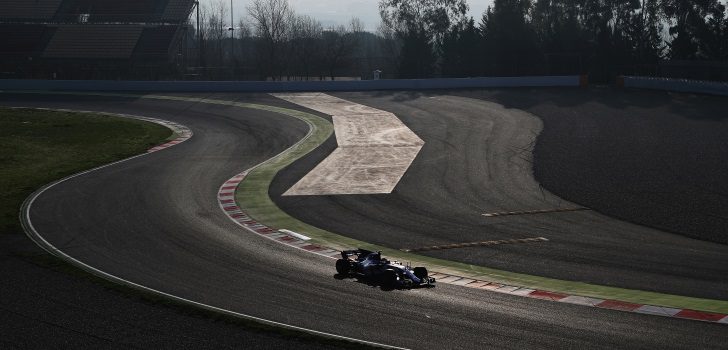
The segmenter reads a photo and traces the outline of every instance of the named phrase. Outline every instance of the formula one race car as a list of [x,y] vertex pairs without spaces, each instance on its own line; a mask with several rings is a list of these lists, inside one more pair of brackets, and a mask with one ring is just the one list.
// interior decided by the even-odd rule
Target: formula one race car
[[347,250],[341,252],[342,258],[336,261],[336,271],[340,276],[349,277],[355,277],[386,288],[408,288],[424,286],[434,286],[435,278],[428,277],[428,273],[426,267],[416,267],[412,270],[411,266],[402,264],[396,261],[391,262],[386,259],[381,257],[381,252],[374,252],[363,249]]

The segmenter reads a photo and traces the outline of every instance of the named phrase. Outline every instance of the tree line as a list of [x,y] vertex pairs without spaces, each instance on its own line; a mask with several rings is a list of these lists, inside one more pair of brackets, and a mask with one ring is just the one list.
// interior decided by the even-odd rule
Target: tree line
[[497,0],[478,18],[469,17],[467,0],[381,0],[378,4],[382,22],[375,33],[364,31],[362,22],[354,17],[347,25],[325,26],[316,19],[295,13],[286,0],[255,0],[247,8],[248,16],[235,25],[235,40],[229,40],[225,1],[220,1],[203,10],[200,27],[201,64],[212,66],[246,66],[261,79],[331,79],[342,76],[365,76],[375,69],[383,69],[386,77],[409,78],[559,74],[589,74],[592,80],[608,81],[618,74],[650,74],[661,60],[728,61],[728,15],[725,4],[717,0]]
[[[247,67],[255,76],[249,78],[276,80],[313,79],[332,79],[343,74],[351,74],[354,56],[366,54],[367,46],[375,46],[369,42],[377,36],[364,31],[364,25],[359,19],[354,17],[345,25],[334,25],[326,27],[319,21],[309,16],[295,13],[287,0],[255,0],[246,8],[247,18],[241,18],[233,29],[229,25],[229,9],[225,0],[219,0],[206,7],[200,8],[199,36],[191,36],[189,40],[196,41],[194,50],[199,50],[198,64],[207,67],[220,68],[221,74],[229,74],[231,66]],[[231,39],[231,28],[234,34]]]

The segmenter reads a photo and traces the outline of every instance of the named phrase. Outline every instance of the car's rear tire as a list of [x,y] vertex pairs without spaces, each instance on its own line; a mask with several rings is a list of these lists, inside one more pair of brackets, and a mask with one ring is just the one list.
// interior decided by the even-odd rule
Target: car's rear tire
[[426,268],[424,267],[416,267],[413,269],[413,273],[417,278],[422,279],[424,279],[428,276],[428,272]]
[[351,262],[345,259],[338,259],[336,262],[336,270],[339,275],[349,276],[351,273]]

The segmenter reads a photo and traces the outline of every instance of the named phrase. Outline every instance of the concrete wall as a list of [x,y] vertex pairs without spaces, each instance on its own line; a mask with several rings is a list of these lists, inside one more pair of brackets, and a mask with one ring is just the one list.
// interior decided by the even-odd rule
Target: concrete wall
[[718,82],[702,81],[678,79],[660,78],[645,77],[625,76],[623,80],[624,87],[649,89],[673,91],[728,96],[728,83],[724,82]]
[[536,77],[499,77],[432,79],[388,80],[342,81],[297,81],[269,82],[247,81],[120,81],[66,80],[0,80],[0,90],[42,90],[65,91],[141,91],[152,92],[156,91],[183,92],[291,92],[314,91],[356,91],[379,90],[412,90],[435,89],[470,88],[527,87],[535,87],[580,86],[580,76],[538,76]]

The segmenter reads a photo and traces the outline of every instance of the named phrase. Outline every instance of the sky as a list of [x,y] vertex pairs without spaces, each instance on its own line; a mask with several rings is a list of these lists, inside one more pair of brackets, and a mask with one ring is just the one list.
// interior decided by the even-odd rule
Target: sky
[[[380,21],[377,0],[288,0],[291,5],[298,14],[304,14],[316,18],[326,26],[337,24],[345,24],[353,17],[357,17],[363,21],[368,31],[375,31]],[[475,17],[476,22],[480,20],[481,15],[492,2],[492,0],[468,0],[470,11],[469,15]],[[239,16],[247,14],[245,7],[253,0],[233,0],[233,4],[235,15],[235,21],[238,21]],[[213,3],[221,0],[199,0],[202,5]],[[229,6],[230,0],[222,0]]]

